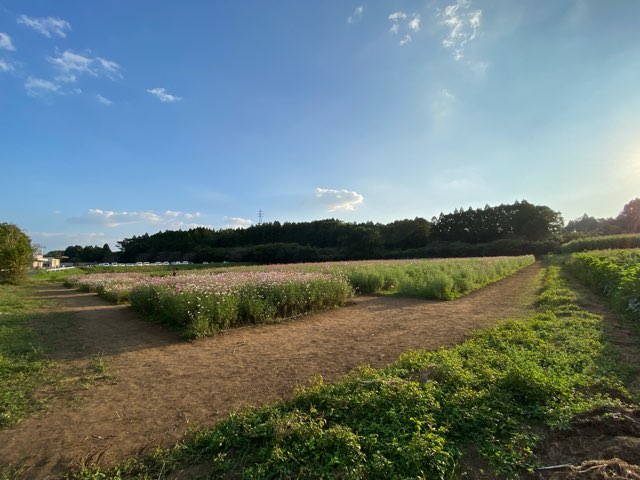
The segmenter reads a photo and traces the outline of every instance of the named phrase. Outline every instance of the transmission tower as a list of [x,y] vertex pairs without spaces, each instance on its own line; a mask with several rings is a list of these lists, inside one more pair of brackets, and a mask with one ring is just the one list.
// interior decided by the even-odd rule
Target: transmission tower
[[258,225],[261,225],[263,220],[263,217],[264,213],[262,209],[259,209],[258,212]]

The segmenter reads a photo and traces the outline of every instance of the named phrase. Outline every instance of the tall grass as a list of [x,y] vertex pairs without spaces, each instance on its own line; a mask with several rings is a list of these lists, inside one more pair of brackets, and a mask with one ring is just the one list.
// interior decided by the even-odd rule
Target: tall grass
[[321,268],[325,271],[341,273],[347,277],[357,293],[361,294],[376,293],[394,293],[399,295],[433,299],[449,300],[469,293],[501,279],[533,263],[536,259],[531,255],[515,257],[492,257],[457,259],[397,261],[333,263]]
[[621,312],[627,313],[636,319],[640,321],[640,248],[630,250],[606,250],[572,254],[567,262],[567,266],[576,277],[590,287],[598,291],[610,300],[614,308]]
[[561,246],[562,253],[568,253],[606,249],[619,249],[640,248],[640,234],[621,234],[619,235],[598,236],[581,238],[570,241]]

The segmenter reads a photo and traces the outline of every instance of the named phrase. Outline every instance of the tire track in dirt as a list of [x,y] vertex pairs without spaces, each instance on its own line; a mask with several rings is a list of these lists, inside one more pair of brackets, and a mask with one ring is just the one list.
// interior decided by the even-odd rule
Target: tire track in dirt
[[243,328],[225,332],[217,336],[188,343],[162,327],[142,320],[127,306],[112,306],[95,295],[51,285],[38,286],[37,295],[54,300],[61,310],[73,312],[75,323],[68,336],[56,340],[50,356],[64,365],[100,356],[106,361],[113,381],[94,385],[73,402],[54,402],[44,415],[25,420],[11,429],[0,431],[0,471],[19,466],[22,478],[54,478],[82,462],[94,462],[104,465],[162,446],[172,446],[191,425],[211,425],[230,412],[251,404],[259,404],[290,396],[297,385],[305,384],[313,375],[322,375],[328,382],[360,365],[385,366],[408,349],[432,349],[461,342],[473,330],[491,325],[506,318],[523,318],[529,315],[539,282],[540,265],[536,263],[505,279],[457,300],[445,302],[382,296],[357,297],[353,305],[299,318],[285,323]]

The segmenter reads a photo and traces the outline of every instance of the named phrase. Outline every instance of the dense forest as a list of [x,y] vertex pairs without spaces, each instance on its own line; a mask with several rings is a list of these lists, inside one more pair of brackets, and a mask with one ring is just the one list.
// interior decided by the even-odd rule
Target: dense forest
[[68,257],[70,262],[98,262],[105,261],[138,262],[170,261],[217,262],[222,261],[272,263],[357,259],[465,256],[539,254],[554,251],[562,240],[582,235],[636,232],[640,231],[640,198],[627,203],[618,217],[609,219],[596,219],[587,215],[569,222],[564,229],[561,214],[545,206],[538,206],[525,201],[479,209],[462,209],[427,220],[423,218],[399,220],[388,224],[372,223],[350,223],[332,219],[304,222],[274,222],[257,225],[244,229],[221,229],[196,228],[184,231],[167,231],[126,238],[118,243],[119,252],[112,252],[108,245],[91,247],[71,246],[65,250],[51,253]]

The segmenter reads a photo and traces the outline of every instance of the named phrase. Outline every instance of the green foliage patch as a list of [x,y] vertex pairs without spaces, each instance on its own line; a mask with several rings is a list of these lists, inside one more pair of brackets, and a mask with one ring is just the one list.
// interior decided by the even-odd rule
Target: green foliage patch
[[545,427],[564,427],[575,415],[599,405],[616,403],[627,395],[621,381],[623,369],[603,338],[602,318],[578,307],[573,292],[566,286],[557,266],[548,268],[538,303],[538,313],[525,321],[508,321],[483,331],[458,346],[432,351],[407,352],[386,369],[363,368],[330,385],[318,380],[297,392],[291,400],[233,414],[212,429],[199,431],[170,450],[159,450],[150,457],[135,459],[110,471],[85,467],[74,479],[114,478],[164,479],[191,467],[209,478],[304,479],[445,479],[460,478],[460,459],[472,444],[498,475],[514,479],[535,466],[533,451]]
[[533,255],[513,257],[495,257],[456,259],[432,260],[364,262],[326,264],[322,271],[335,272],[346,276],[356,292],[361,294],[376,293],[395,293],[400,295],[432,299],[448,300],[462,296],[508,276],[516,271],[534,263],[535,259]]
[[7,223],[0,223],[0,282],[18,283],[23,280],[32,263],[33,253],[30,238],[15,225]]
[[613,307],[620,312],[629,314],[632,318],[640,320],[640,249],[632,249],[630,250],[606,250],[572,254],[567,263],[568,268],[577,278],[588,286],[598,291],[610,300]]
[[612,235],[585,237],[573,240],[566,243],[561,246],[562,253],[571,253],[595,250],[614,249],[623,249],[640,248],[640,234],[621,234],[619,235]]

